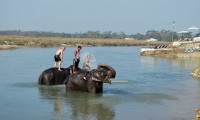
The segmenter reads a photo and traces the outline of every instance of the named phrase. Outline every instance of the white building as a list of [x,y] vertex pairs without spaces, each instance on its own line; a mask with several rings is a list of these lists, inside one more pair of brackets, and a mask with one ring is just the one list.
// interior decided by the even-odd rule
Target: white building
[[148,39],[145,41],[152,42],[159,41],[157,39],[151,38],[149,39]]

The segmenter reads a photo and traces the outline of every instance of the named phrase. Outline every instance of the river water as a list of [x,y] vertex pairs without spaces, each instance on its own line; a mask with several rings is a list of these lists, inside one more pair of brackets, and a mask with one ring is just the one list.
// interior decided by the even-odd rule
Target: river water
[[[138,120],[190,120],[195,118],[195,114],[194,110],[200,106],[200,81],[190,76],[190,72],[199,65],[199,60],[180,59],[176,59],[140,56],[140,47],[83,47],[82,53],[91,53],[96,59],[96,64],[107,64],[112,66],[116,70],[117,74],[115,79],[112,84],[104,84],[104,90],[103,94],[94,94],[79,92],[67,92],[64,85],[54,86],[39,86],[37,83],[40,73],[44,70],[54,65],[53,56],[58,48],[25,48],[13,50],[6,50],[0,51],[0,97],[0,120],[18,120],[22,119],[33,120],[66,120],[70,119],[75,120]],[[64,60],[63,67],[67,67],[72,64],[73,52],[77,47],[67,47],[64,53]]]

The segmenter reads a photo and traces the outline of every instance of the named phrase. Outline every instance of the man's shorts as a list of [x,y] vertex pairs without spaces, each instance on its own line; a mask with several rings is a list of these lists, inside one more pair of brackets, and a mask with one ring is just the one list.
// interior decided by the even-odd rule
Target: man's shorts
[[78,60],[76,62],[75,59],[73,61],[74,67],[78,67],[79,65],[80,59],[76,59]]
[[56,55],[54,57],[55,62],[57,62],[61,61],[61,60],[60,56]]

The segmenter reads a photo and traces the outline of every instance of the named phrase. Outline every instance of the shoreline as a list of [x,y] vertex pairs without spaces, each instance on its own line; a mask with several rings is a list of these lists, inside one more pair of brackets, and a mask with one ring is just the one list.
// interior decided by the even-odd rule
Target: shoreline
[[191,73],[191,76],[200,80],[200,66],[198,66],[198,67],[194,69]]
[[87,38],[71,38],[53,37],[39,37],[21,36],[6,36],[0,35],[0,50],[3,49],[11,49],[25,47],[52,47],[71,46],[79,46],[77,45],[86,46],[153,46],[159,44],[165,43],[166,44],[168,42],[148,42],[144,40],[139,40],[133,39],[135,40],[116,39],[105,39]]
[[20,48],[24,48],[22,46],[14,45],[7,45],[3,44],[5,45],[0,45],[0,50],[8,50]]
[[173,43],[165,48],[160,48],[141,51],[141,56],[153,56],[164,57],[181,58],[200,58],[200,42],[189,42],[187,43],[181,44],[177,46],[174,46],[172,45]]
[[[190,59],[199,59],[200,61],[200,42],[187,42],[189,43],[185,43],[178,46],[174,46],[170,45],[166,50],[160,49],[155,49],[143,51],[141,51],[140,55],[143,56],[161,57],[169,58],[173,58]],[[198,66],[189,74],[195,78],[200,79],[200,66]]]

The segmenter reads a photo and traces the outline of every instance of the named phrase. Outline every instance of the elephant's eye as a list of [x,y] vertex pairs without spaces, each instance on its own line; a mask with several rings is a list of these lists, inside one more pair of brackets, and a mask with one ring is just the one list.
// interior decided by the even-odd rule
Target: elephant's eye
[[102,77],[104,73],[100,72],[98,72]]

